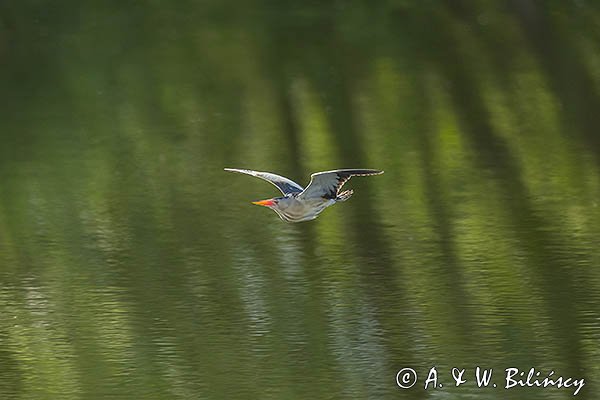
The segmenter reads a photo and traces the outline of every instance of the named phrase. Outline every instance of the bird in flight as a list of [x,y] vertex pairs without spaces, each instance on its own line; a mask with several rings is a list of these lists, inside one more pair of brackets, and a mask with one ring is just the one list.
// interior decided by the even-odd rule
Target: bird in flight
[[272,173],[241,169],[225,168],[225,171],[241,173],[257,177],[267,181],[274,185],[282,192],[283,196],[254,202],[253,204],[265,206],[275,211],[282,220],[289,222],[297,222],[313,220],[326,208],[338,202],[349,200],[353,193],[352,189],[339,192],[342,186],[353,176],[381,175],[384,171],[369,169],[342,169],[313,173],[310,182],[306,188],[287,178]]

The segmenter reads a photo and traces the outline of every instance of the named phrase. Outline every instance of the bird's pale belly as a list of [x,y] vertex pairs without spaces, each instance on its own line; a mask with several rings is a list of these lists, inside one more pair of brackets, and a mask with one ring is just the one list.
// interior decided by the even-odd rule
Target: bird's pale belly
[[275,210],[282,220],[289,222],[301,222],[315,219],[324,209],[336,203],[336,201],[332,199],[325,199],[319,198],[319,199],[299,201],[293,201],[286,209],[282,210],[273,209]]

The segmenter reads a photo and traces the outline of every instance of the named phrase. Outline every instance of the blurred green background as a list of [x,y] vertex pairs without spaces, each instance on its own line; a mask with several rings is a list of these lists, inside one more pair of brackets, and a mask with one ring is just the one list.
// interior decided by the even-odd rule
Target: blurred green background
[[[473,382],[453,388],[450,369],[493,368],[500,387],[503,368],[516,367],[587,379],[577,398],[598,399],[600,387],[600,3],[586,0],[442,1],[266,1],[26,1],[0,2],[0,399],[570,399],[574,389],[478,389]],[[332,207],[311,223],[285,224],[272,212],[249,203],[279,193],[259,179],[223,172],[224,166],[276,172],[305,184],[311,172],[336,168],[375,168],[387,171],[383,176],[353,179],[345,187],[357,190],[351,201]],[[399,390],[394,379],[397,371],[410,366],[420,373],[420,382],[411,390]],[[423,390],[423,374],[436,365],[444,388]]]

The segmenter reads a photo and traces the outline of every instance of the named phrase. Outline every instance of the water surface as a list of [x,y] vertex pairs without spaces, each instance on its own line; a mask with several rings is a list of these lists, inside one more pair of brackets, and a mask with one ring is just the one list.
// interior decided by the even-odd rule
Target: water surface
[[[0,399],[399,399],[403,398],[572,399],[574,389],[504,388],[504,369],[512,367],[586,379],[578,398],[598,398],[600,377],[600,77],[599,7],[588,2],[472,2],[331,2],[311,3],[254,1],[244,6],[233,2],[61,2],[0,5],[0,140]],[[305,184],[311,172],[336,168],[374,168],[386,170],[384,175],[350,180],[354,198],[327,210],[316,221],[286,225],[272,212],[249,203],[278,194],[272,186],[258,179],[223,172],[224,166],[277,172]],[[396,372],[408,366],[420,374],[418,384],[405,391],[396,386]],[[496,388],[476,388],[474,367],[493,368]],[[435,365],[442,388],[424,390],[425,377]],[[453,387],[451,368],[467,368],[465,385]]]

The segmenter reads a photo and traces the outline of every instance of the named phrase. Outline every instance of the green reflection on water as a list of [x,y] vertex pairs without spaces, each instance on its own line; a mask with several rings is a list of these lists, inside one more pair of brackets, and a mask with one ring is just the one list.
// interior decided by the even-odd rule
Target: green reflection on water
[[[0,68],[3,76],[0,160],[0,398],[221,398],[225,399],[386,398],[421,398],[433,396],[432,390],[398,390],[393,379],[398,370],[410,365],[422,374],[436,364],[448,385],[434,393],[451,398],[571,398],[572,390],[451,388],[448,370],[453,367],[521,368],[587,378],[579,398],[597,398],[600,375],[600,209],[599,142],[598,6],[585,3],[516,1],[504,9],[497,2],[405,2],[300,4],[255,1],[243,8],[228,2],[131,3],[91,2],[48,6],[42,3],[0,5]],[[283,225],[273,213],[248,204],[274,192],[265,182],[222,172],[224,166],[276,171],[303,183],[312,171],[344,167],[384,168],[385,176],[352,180],[353,200],[328,210],[313,223]]]

